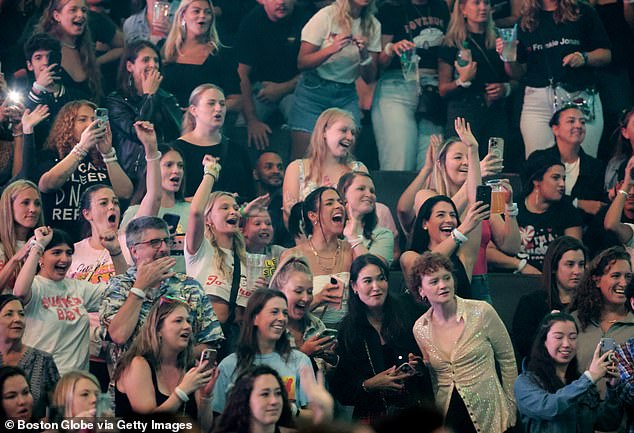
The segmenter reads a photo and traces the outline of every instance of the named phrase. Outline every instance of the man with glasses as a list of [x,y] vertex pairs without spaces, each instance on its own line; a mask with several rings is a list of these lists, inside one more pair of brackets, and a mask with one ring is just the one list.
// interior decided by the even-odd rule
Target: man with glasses
[[104,333],[104,339],[111,341],[108,363],[110,373],[121,355],[129,346],[145,321],[153,305],[162,297],[179,300],[187,304],[190,309],[196,355],[205,348],[218,346],[223,337],[222,330],[211,305],[200,284],[192,278],[171,270],[176,262],[169,254],[173,242],[169,235],[168,225],[163,219],[156,217],[141,217],[132,220],[126,228],[126,243],[134,263],[125,274],[117,275],[111,278],[106,289],[100,311],[100,320]]

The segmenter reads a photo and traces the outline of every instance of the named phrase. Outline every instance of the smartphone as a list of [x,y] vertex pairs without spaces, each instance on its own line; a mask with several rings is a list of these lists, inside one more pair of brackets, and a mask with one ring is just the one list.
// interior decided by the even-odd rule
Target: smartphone
[[407,362],[406,362],[397,367],[396,371],[401,373],[405,373],[411,376],[416,374],[416,369],[413,367]]
[[615,350],[617,346],[616,341],[612,338],[601,338],[600,341],[600,354],[602,355],[607,352]]
[[338,330],[329,328],[325,328],[320,335],[320,338],[327,337],[332,337],[333,339],[337,337],[338,333]]
[[214,367],[216,362],[217,355],[217,351],[214,349],[204,349],[201,355],[200,362],[201,363],[204,361],[209,361],[204,369],[204,370],[208,370]]
[[59,77],[61,73],[61,62],[62,60],[61,55],[61,51],[56,51],[52,50],[49,52],[48,61],[48,65],[55,64],[57,65],[52,71],[55,75]]
[[180,216],[176,214],[168,213],[167,213],[163,215],[163,220],[168,224],[169,230],[170,235],[174,235],[176,232],[177,227],[180,220]]
[[101,127],[100,128],[104,126],[108,123],[109,118],[109,114],[108,109],[104,108],[96,108],[95,111],[95,117],[97,121],[98,119],[98,127]]
[[478,185],[476,188],[476,201],[478,201],[482,202],[490,207],[491,205],[491,199],[492,189],[490,186],[486,185]]
[[488,143],[488,153],[494,155],[501,160],[503,160],[504,154],[504,139],[500,137],[490,137]]

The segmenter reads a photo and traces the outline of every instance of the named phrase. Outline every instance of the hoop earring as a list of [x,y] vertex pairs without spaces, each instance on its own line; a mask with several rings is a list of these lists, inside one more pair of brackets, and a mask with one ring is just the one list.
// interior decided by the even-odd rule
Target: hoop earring
[[185,35],[187,31],[186,21],[183,18],[181,21],[181,30],[183,34],[183,38],[185,38]]

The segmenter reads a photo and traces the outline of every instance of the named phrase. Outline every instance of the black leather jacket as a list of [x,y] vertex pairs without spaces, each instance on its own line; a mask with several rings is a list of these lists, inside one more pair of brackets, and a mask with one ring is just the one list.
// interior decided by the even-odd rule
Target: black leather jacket
[[137,185],[140,178],[144,176],[146,166],[143,144],[138,140],[134,127],[134,123],[142,119],[153,123],[156,131],[159,144],[173,141],[180,136],[182,112],[174,96],[160,88],[154,95],[146,95],[134,97],[128,97],[117,91],[108,96],[106,100],[106,106],[109,110],[109,115],[113,138],[113,144],[117,151],[119,162],[130,179]]

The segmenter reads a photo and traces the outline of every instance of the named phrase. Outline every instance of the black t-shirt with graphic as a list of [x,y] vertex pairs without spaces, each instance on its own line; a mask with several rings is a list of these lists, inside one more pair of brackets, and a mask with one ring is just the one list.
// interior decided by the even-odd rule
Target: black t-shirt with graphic
[[306,10],[296,6],[291,16],[283,20],[276,22],[270,20],[262,6],[257,6],[246,15],[240,26],[237,39],[238,62],[252,67],[251,82],[270,81],[279,83],[287,81],[298,75],[297,61],[301,40],[301,30],[311,16]]
[[[97,166],[93,162],[89,154],[77,167],[70,177],[58,190],[48,193],[42,193],[43,208],[45,223],[55,228],[63,230],[70,234],[75,242],[82,239],[81,229],[81,222],[80,199],[83,192],[92,185],[103,184],[110,186],[111,182],[105,165],[101,161]],[[56,151],[46,150],[42,154],[42,159],[38,166],[40,175],[50,170],[61,160]]]
[[[449,22],[449,11],[446,3],[441,0],[428,0],[427,4],[419,5],[414,5],[410,3],[403,5],[386,4],[380,9],[377,17],[381,24],[381,31],[383,35],[393,35],[392,43],[407,39],[417,44],[417,53],[421,59],[418,67],[437,70],[438,48],[441,44]],[[401,69],[400,59],[395,55],[387,69]]]
[[594,84],[594,73],[593,68],[585,66],[577,68],[563,67],[562,62],[564,57],[576,51],[587,52],[600,48],[610,48],[610,43],[607,33],[596,12],[592,7],[584,3],[579,2],[580,16],[577,21],[556,24],[554,20],[554,12],[540,11],[539,16],[539,24],[533,32],[527,32],[518,27],[518,63],[527,64],[527,72],[524,78],[525,85],[532,87],[545,87],[549,85],[549,78],[552,77],[555,83],[567,83],[573,89],[586,88]]
[[541,214],[537,214],[527,211],[524,200],[520,200],[518,204],[519,213],[517,217],[521,239],[521,252],[528,254],[528,263],[541,271],[545,254],[549,246],[556,238],[565,234],[565,230],[571,227],[582,226],[581,216],[578,210],[573,206],[569,197],[565,195],[560,202],[553,203],[547,211]]

